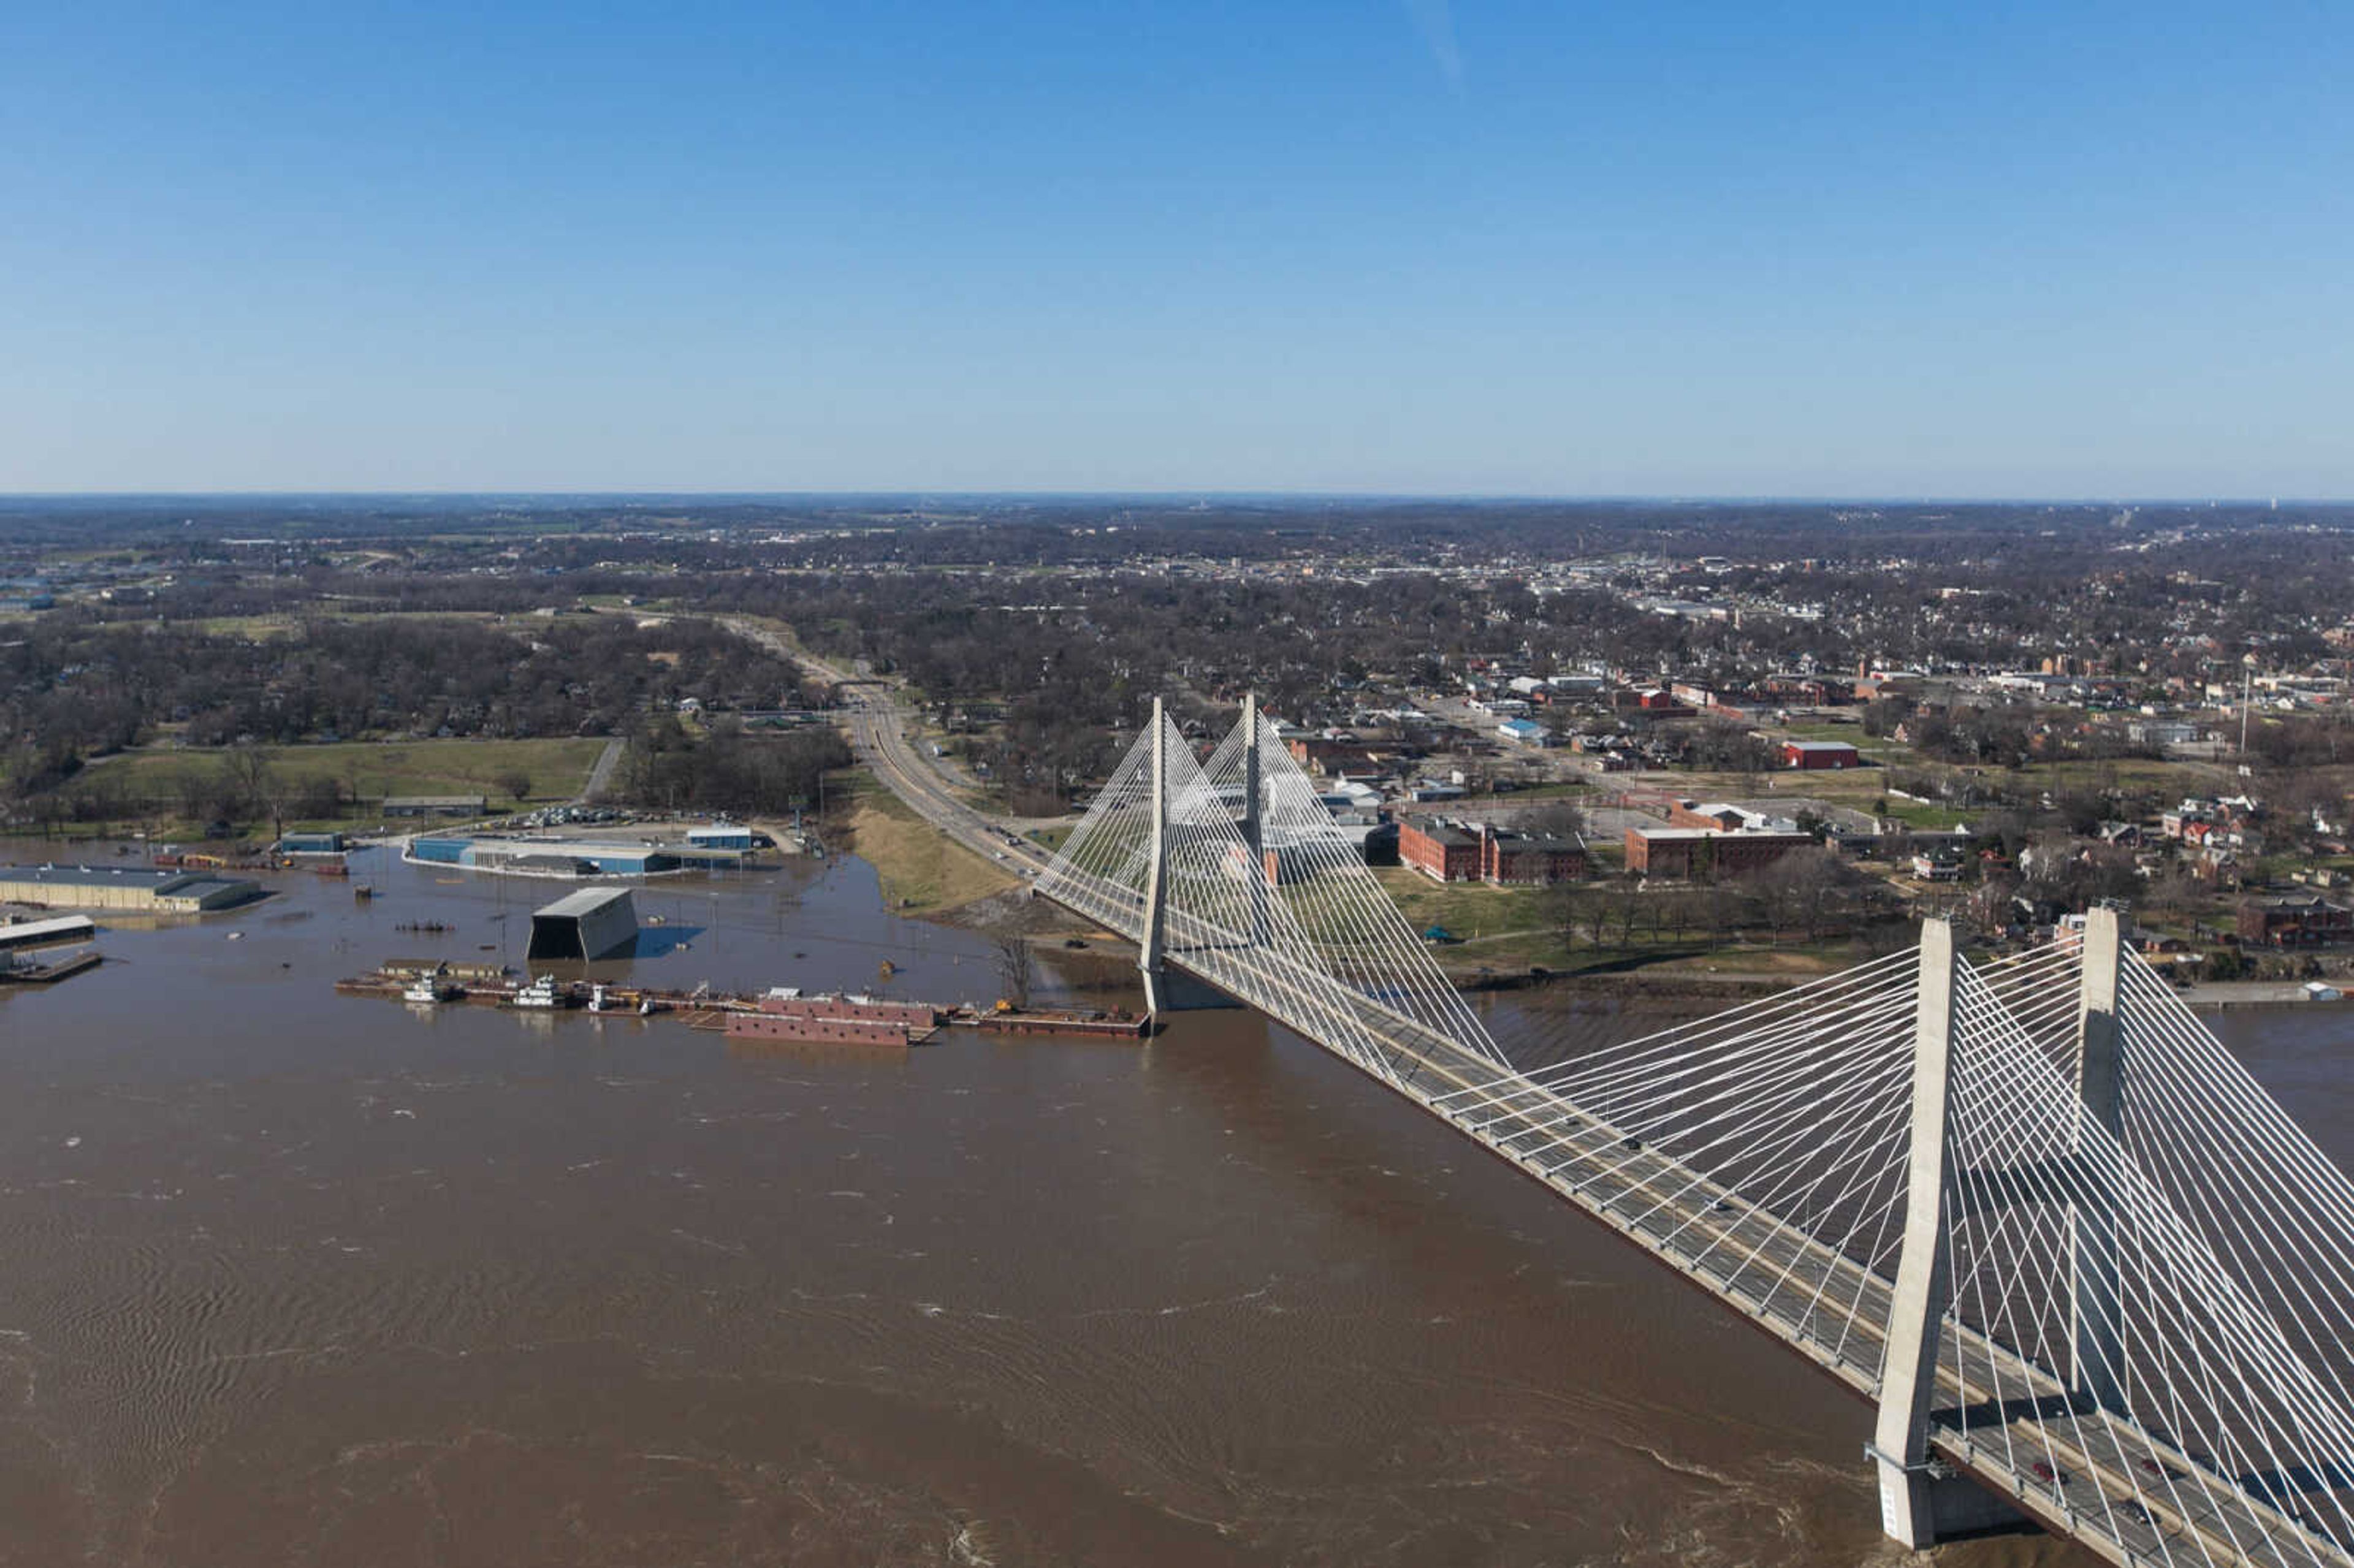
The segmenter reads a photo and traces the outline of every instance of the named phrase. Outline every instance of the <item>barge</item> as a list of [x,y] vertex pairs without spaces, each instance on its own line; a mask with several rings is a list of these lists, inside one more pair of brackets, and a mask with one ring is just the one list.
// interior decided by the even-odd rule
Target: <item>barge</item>
[[857,993],[839,993],[808,996],[792,988],[775,988],[757,998],[752,1011],[728,1012],[724,1030],[731,1039],[873,1044],[902,1048],[931,1039],[942,1022],[942,1012],[926,1003],[885,1001]]
[[730,1012],[725,1017],[724,1033],[730,1041],[761,1041],[813,1044],[843,1044],[900,1050],[929,1039],[936,1031],[928,1027],[919,1032],[901,1023],[882,1020],[855,1020],[759,1012]]
[[1002,1003],[997,1010],[981,1015],[974,1022],[981,1030],[1005,1033],[1143,1041],[1153,1032],[1150,1016],[1132,1013],[1123,1009],[1100,1010],[1016,1009]]
[[424,1001],[429,991],[434,1001],[546,1012],[579,1008],[595,1014],[647,1016],[673,1012],[692,1029],[724,1033],[730,1041],[843,1045],[898,1050],[927,1043],[951,1024],[1009,1033],[1141,1042],[1155,1031],[1151,1018],[1122,1009],[1019,1008],[1003,1001],[990,1011],[880,998],[857,992],[807,993],[783,986],[753,995],[669,991],[598,982],[563,982],[549,974],[520,979],[501,966],[408,958],[387,960],[371,975],[338,980],[334,989],[345,994]]
[[11,953],[0,953],[0,984],[52,984],[97,967],[103,961],[103,956],[96,951],[81,951],[46,962],[20,957]]

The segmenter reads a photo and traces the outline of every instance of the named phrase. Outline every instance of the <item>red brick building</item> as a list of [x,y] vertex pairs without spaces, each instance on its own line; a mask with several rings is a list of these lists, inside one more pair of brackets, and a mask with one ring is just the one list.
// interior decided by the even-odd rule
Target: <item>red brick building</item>
[[1573,837],[1525,834],[1484,824],[1461,823],[1441,819],[1405,818],[1399,824],[1400,861],[1441,882],[1482,881],[1497,885],[1547,885],[1585,877],[1589,860],[1583,842]]
[[1551,885],[1581,879],[1587,874],[1587,855],[1580,840],[1552,835],[1532,835],[1490,829],[1482,832],[1481,879],[1493,884],[1517,885]]
[[1377,760],[1373,750],[1362,743],[1339,741],[1314,736],[1296,736],[1287,742],[1287,748],[1303,768],[1329,776],[1340,772],[1363,774],[1377,771]]
[[1785,768],[1803,769],[1850,768],[1861,766],[1861,758],[1855,746],[1848,742],[1786,740],[1780,743],[1780,760]]
[[1734,877],[1760,869],[1795,850],[1816,844],[1808,833],[1672,827],[1662,829],[1628,828],[1626,834],[1625,848],[1627,870],[1645,876],[1690,879],[1699,875]]
[[1399,856],[1402,863],[1415,868],[1440,882],[1478,881],[1480,859],[1479,837],[1466,829],[1442,820],[1405,817],[1399,821]]
[[2354,939],[2354,908],[2316,895],[2256,898],[2243,901],[2237,914],[2237,931],[2243,944],[2279,947],[2304,947],[2336,944]]

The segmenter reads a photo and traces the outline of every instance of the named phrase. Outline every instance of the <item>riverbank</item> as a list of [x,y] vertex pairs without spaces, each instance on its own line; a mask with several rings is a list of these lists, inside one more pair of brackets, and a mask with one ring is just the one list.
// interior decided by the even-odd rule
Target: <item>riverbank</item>
[[850,842],[844,847],[875,868],[886,907],[897,914],[934,918],[1019,887],[1021,879],[1009,868],[984,859],[949,839],[888,792],[874,787],[860,795],[846,820]]

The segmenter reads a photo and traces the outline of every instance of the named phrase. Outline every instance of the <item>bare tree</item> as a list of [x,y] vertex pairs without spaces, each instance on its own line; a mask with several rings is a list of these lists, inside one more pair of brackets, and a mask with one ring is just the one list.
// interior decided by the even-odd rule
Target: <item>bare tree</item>
[[1766,919],[1777,939],[1791,926],[1802,927],[1809,941],[1840,926],[1847,918],[1859,875],[1833,852],[1817,847],[1788,853],[1746,879],[1750,889],[1760,898]]
[[1650,911],[1650,901],[1642,891],[1640,883],[1628,882],[1614,890],[1611,900],[1618,928],[1618,946],[1621,950],[1632,949],[1637,927]]
[[1018,1008],[1029,1005],[1035,975],[1035,958],[1030,944],[1021,937],[1005,937],[996,942],[996,965],[1003,999]]
[[1575,800],[1566,798],[1547,800],[1529,808],[1519,814],[1514,825],[1523,832],[1534,834],[1553,834],[1566,838],[1583,836],[1585,826],[1585,814]]
[[268,756],[259,745],[245,744],[233,747],[224,758],[225,781],[239,810],[238,814],[259,814],[270,808],[275,774]]

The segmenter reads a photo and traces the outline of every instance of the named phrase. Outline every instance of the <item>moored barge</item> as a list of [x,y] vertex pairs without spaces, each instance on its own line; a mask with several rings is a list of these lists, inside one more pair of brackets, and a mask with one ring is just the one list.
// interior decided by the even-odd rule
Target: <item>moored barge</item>
[[1020,1009],[1002,1006],[996,1011],[981,1015],[975,1022],[981,1029],[1006,1033],[1119,1039],[1142,1041],[1150,1036],[1153,1025],[1150,1016],[1132,1013],[1123,1009],[1099,1010]]
[[754,1012],[730,1012],[726,1020],[726,1033],[730,1038],[903,1047],[928,1040],[937,1032],[942,1019],[938,1011],[928,1003],[886,1001],[855,993],[836,993],[809,996],[790,988],[776,988],[757,998]]

